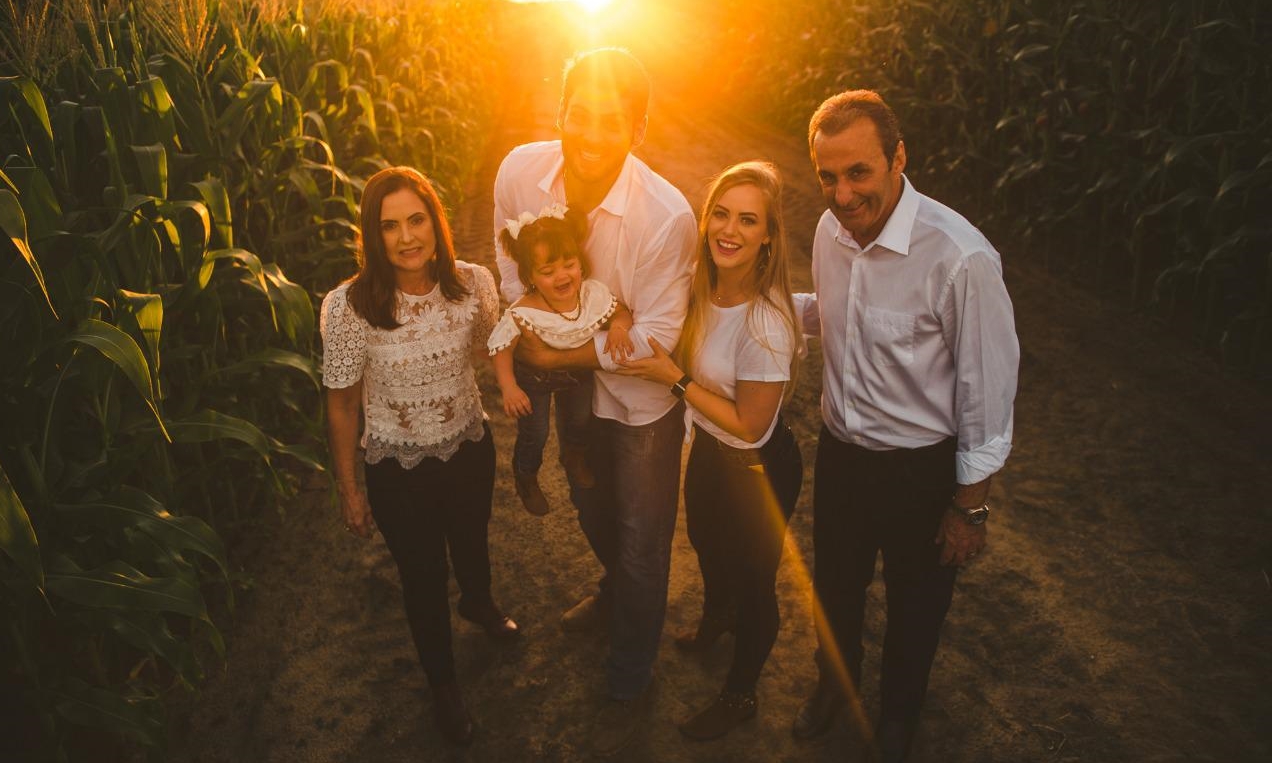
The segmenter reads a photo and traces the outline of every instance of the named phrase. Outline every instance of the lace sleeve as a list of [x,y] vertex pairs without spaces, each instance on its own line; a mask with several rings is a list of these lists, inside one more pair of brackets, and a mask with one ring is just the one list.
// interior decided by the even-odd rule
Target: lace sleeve
[[347,286],[342,285],[328,293],[322,303],[320,314],[320,331],[323,342],[323,385],[330,388],[346,388],[361,380],[367,357],[366,324],[349,306],[347,298]]
[[473,347],[486,346],[493,328],[499,316],[499,299],[493,276],[489,270],[481,265],[469,264],[468,270],[472,274],[471,285],[473,298],[476,304],[472,335]]

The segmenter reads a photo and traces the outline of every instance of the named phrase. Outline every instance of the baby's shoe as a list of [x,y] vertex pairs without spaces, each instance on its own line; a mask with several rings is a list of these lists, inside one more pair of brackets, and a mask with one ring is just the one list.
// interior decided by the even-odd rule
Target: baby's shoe
[[528,474],[515,474],[515,483],[516,491],[526,511],[536,516],[543,516],[549,513],[550,509],[547,500],[538,483],[537,472]]

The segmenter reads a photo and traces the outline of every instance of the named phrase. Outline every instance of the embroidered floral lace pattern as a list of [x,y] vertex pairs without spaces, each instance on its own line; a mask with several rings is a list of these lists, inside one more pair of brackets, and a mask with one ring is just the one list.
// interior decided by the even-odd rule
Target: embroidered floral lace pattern
[[498,298],[492,274],[483,267],[458,261],[459,277],[471,293],[458,302],[449,302],[438,287],[423,297],[398,292],[398,319],[403,325],[392,331],[372,327],[352,310],[347,301],[347,283],[332,290],[323,301],[320,326],[324,344],[323,379],[325,387],[344,388],[363,380],[364,430],[362,440],[367,463],[377,463],[387,457],[396,458],[404,468],[412,468],[427,456],[448,460],[464,441],[480,441],[485,418],[471,360],[473,347],[484,347],[498,314]]

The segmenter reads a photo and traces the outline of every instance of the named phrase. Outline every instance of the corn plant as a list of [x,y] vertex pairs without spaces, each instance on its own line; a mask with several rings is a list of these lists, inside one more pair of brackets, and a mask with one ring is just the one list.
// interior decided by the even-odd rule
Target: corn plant
[[[367,174],[389,163],[416,162],[455,190],[472,166],[483,112],[475,84],[479,34],[462,44],[419,45],[420,37],[452,22],[480,32],[484,9],[418,8],[407,15],[397,38],[394,20],[345,6],[309,26],[303,6],[178,0],[144,3],[77,1],[65,15],[40,19],[42,34],[64,47],[37,52],[5,36],[0,97],[0,346],[0,692],[7,698],[0,730],[33,760],[105,760],[136,746],[163,755],[163,697],[175,687],[194,687],[224,648],[222,628],[234,602],[229,537],[264,511],[283,507],[303,470],[320,470],[319,379],[314,360],[314,295],[290,276],[321,290],[352,270],[357,195]],[[377,60],[395,62],[390,71],[377,71]]]

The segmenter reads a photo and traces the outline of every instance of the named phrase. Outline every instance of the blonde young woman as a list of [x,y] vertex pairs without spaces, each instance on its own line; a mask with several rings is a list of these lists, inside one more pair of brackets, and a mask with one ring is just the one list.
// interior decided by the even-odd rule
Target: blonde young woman
[[803,341],[792,304],[780,198],[782,180],[773,164],[752,161],[734,165],[716,177],[701,212],[697,265],[685,328],[673,356],[651,339],[652,358],[626,362],[626,373],[668,385],[689,404],[693,419],[693,440],[685,478],[685,500],[689,537],[698,555],[704,583],[703,618],[696,632],[676,639],[679,647],[692,651],[708,649],[726,629],[735,631],[733,660],[722,692],[712,703],[679,726],[682,734],[695,739],[717,738],[756,714],[756,683],[776,637],[780,618],[774,586],[786,529],[801,487],[802,459],[790,429],[782,420],[779,409],[792,388]]

